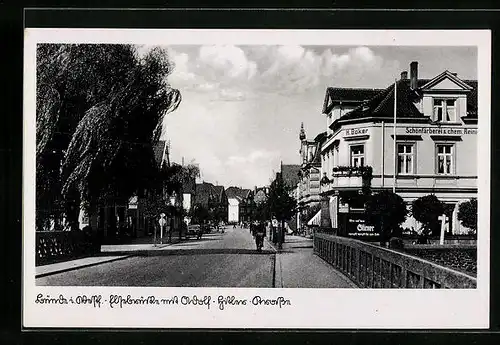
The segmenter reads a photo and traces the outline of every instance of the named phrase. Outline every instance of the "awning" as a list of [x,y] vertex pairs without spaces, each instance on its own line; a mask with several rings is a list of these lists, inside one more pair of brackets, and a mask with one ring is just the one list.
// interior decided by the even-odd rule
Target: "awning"
[[321,210],[319,210],[307,223],[308,226],[320,226],[321,224]]

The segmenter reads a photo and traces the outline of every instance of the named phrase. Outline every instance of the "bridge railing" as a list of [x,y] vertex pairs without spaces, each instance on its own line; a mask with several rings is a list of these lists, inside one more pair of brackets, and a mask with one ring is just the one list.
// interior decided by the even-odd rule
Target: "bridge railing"
[[64,259],[69,259],[79,257],[83,255],[90,255],[100,251],[100,244],[97,236],[86,233],[82,231],[44,231],[42,232],[36,232],[36,265],[42,265],[58,261]]
[[413,288],[428,289],[451,288],[476,288],[477,282],[476,278],[455,270],[403,253],[354,239],[316,232],[314,236],[314,253],[351,279],[358,286],[364,288]]

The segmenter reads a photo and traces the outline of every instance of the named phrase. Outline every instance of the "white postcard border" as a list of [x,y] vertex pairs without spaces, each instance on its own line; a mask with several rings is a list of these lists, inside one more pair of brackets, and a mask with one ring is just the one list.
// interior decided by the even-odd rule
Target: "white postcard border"
[[[489,328],[489,317],[490,148],[491,58],[491,32],[487,30],[302,30],[194,30],[80,29],[25,29],[24,80],[23,187],[23,325],[27,327],[168,328],[283,328],[410,329]],[[308,289],[192,288],[100,287],[48,287],[35,285],[35,230],[36,106],[36,43],[120,43],[162,45],[197,44],[250,44],[271,45],[278,44],[396,46],[476,46],[478,50],[478,101],[479,117],[478,154],[478,190],[479,216],[477,289],[468,290]],[[223,311],[213,307],[187,306],[182,305],[157,307],[143,305],[118,308],[80,306],[42,305],[34,302],[38,293],[54,296],[61,294],[75,296],[80,294],[108,296],[112,294],[131,295],[135,297],[154,295],[165,298],[172,296],[234,296],[251,301],[253,297],[276,298],[280,296],[290,300],[292,305],[283,307],[250,305],[246,307],[227,306]]]

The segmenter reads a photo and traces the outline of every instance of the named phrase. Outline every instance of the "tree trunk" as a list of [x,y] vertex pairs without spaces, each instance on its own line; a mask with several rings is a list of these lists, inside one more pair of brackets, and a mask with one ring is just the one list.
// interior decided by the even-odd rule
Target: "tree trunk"
[[78,191],[74,190],[70,193],[70,197],[66,200],[65,207],[66,219],[70,227],[71,231],[75,231],[79,230],[79,220],[78,220],[80,212],[80,197]]
[[386,231],[383,217],[381,217],[380,222],[380,245],[384,247],[385,247],[386,243]]
[[184,225],[183,221],[182,216],[179,216],[179,233],[178,237],[179,241],[180,242],[182,238],[183,225]]
[[281,238],[282,236],[281,240],[283,244],[285,241],[285,234],[286,236],[285,229],[285,223],[286,223],[283,219],[282,222],[282,233]]

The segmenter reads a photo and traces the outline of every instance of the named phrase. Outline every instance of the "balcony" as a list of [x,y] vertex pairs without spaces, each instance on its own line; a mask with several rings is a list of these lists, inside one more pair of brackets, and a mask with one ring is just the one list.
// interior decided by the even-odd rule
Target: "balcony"
[[361,189],[364,187],[369,187],[372,179],[372,168],[368,166],[356,167],[343,166],[333,167],[332,175],[330,179],[325,175],[321,181],[321,193],[329,192],[333,190],[344,190]]

